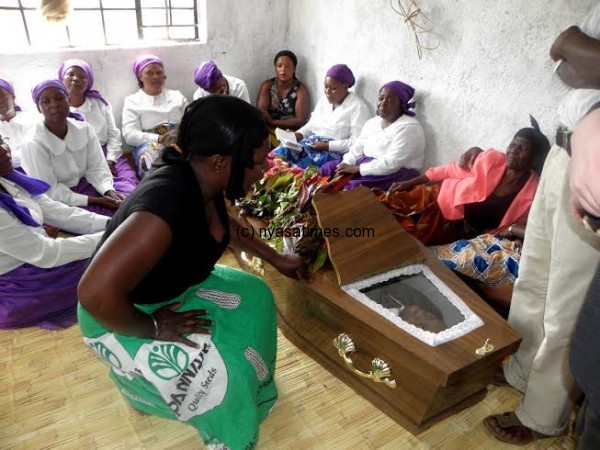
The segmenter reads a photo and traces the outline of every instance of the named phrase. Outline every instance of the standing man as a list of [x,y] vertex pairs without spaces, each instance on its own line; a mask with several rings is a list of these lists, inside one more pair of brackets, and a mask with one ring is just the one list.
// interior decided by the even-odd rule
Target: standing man
[[600,244],[571,213],[571,192],[569,184],[570,157],[569,152],[570,132],[600,98],[600,3],[586,17],[580,27],[572,26],[560,34],[552,46],[550,54],[555,61],[560,61],[557,72],[562,81],[573,88],[559,105],[558,113],[561,124],[557,133],[557,140],[547,157],[538,189],[529,216],[525,236],[519,276],[515,285],[508,322],[524,337],[520,347],[504,367],[503,373],[507,383],[524,394],[521,403],[515,411],[490,416],[483,420],[486,427],[498,440],[517,445],[526,445],[539,438],[558,436],[566,432],[576,397],[576,388],[568,366],[568,350],[575,324],[596,266],[600,260]]
[[[571,344],[570,359],[570,367],[577,383],[586,396],[578,416],[576,429],[578,436],[577,450],[600,449],[600,340],[597,335],[600,324],[600,270],[597,269],[589,289],[586,300],[581,310]],[[573,136],[572,153],[571,182],[574,210],[577,215],[584,212],[600,218],[600,179],[598,175],[600,167],[600,103],[578,126]],[[597,222],[590,227],[600,242],[600,235]]]

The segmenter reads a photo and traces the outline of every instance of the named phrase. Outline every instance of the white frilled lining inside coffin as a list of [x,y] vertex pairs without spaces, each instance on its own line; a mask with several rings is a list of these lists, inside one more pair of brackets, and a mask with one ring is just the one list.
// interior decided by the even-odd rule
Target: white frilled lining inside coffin
[[[483,321],[449,288],[425,265],[417,264],[396,269],[376,275],[370,278],[341,286],[342,290],[355,299],[376,312],[394,324],[414,337],[431,346],[436,346],[460,337],[483,325]],[[462,315],[465,319],[453,326],[438,333],[429,332],[407,322],[392,311],[372,300],[360,290],[403,276],[409,276],[423,274],[437,289]]]

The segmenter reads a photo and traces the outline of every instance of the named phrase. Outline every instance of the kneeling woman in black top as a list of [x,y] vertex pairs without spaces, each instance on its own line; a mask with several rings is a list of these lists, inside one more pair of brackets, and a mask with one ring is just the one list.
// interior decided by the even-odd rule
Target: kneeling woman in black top
[[283,274],[296,278],[304,269],[299,256],[279,254],[259,240],[244,239],[238,231],[237,220],[228,216],[224,200],[242,197],[247,187],[261,176],[269,146],[269,133],[262,115],[257,109],[234,97],[215,95],[194,101],[185,111],[176,143],[164,150],[162,166],[155,169],[123,203],[111,221],[95,255],[79,285],[79,319],[86,344],[112,368],[111,377],[130,405],[147,413],[188,422],[198,430],[207,445],[225,445],[229,448],[252,448],[257,441],[259,425],[278,398],[273,378],[276,355],[276,318],[272,294],[262,280],[250,274],[215,264],[229,244],[250,251],[269,262]]

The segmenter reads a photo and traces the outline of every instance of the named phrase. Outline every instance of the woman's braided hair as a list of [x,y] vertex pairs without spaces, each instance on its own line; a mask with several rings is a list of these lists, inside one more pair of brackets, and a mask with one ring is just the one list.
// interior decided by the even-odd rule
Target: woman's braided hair
[[243,182],[244,184],[245,169],[253,167],[254,150],[260,147],[269,134],[265,120],[259,110],[239,98],[224,95],[214,94],[192,102],[186,109],[180,124],[176,140],[176,146],[171,145],[166,147],[161,155],[163,163],[169,165],[184,163],[195,157],[209,157],[215,155],[230,156],[232,160],[232,167],[226,195],[230,201],[244,196]]

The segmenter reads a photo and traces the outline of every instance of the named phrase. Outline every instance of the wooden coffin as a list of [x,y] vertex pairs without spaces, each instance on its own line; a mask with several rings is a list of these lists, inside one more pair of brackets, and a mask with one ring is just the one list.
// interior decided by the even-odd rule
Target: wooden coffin
[[[284,282],[286,295],[275,298],[280,328],[288,339],[340,379],[413,434],[421,432],[442,419],[480,401],[485,395],[494,373],[506,356],[517,351],[521,336],[430,252],[399,225],[388,210],[365,187],[348,191],[330,195],[316,195],[313,201],[322,230],[337,229],[340,236],[326,238],[333,268],[320,270],[309,283],[288,279],[266,264],[264,275],[268,283],[280,286]],[[480,319],[480,325],[458,338],[433,346],[403,330],[390,320],[349,295],[339,286],[396,268],[417,263],[426,266]],[[375,230],[371,235],[350,238],[343,236],[347,228]]]

